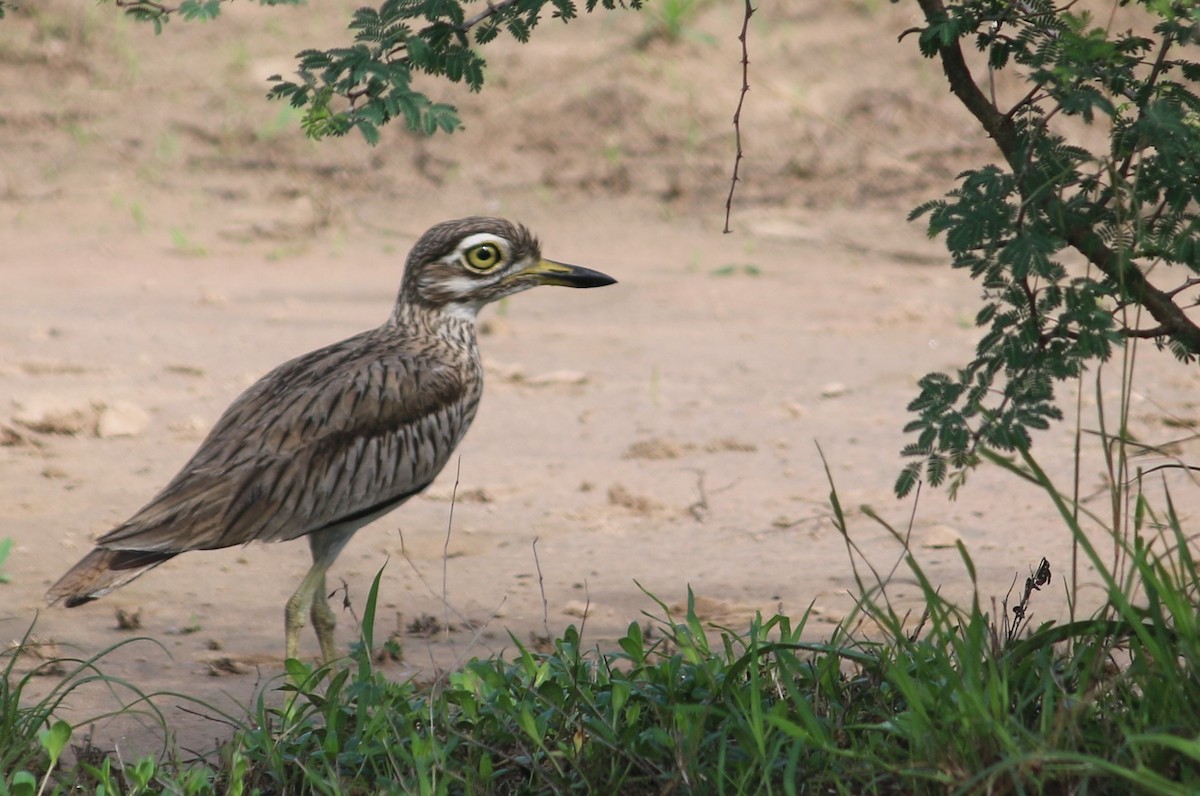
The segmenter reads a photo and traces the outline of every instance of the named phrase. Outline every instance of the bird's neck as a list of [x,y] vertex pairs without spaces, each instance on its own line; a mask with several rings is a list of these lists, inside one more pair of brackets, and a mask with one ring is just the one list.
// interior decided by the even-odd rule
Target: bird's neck
[[479,307],[463,303],[432,305],[428,303],[399,300],[395,306],[387,324],[395,327],[413,330],[419,330],[425,334],[473,348],[475,344],[475,329]]

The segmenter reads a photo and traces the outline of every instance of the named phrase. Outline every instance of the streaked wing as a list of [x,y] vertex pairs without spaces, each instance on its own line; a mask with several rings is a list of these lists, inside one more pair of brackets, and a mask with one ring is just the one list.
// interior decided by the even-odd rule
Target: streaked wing
[[169,550],[213,549],[259,540],[285,540],[373,514],[420,491],[439,473],[473,418],[482,385],[475,356],[460,360],[462,368],[449,365],[444,354],[407,345],[385,326],[282,364],[247,390],[226,411],[189,462],[158,496],[122,525],[99,539],[97,544],[112,549]]

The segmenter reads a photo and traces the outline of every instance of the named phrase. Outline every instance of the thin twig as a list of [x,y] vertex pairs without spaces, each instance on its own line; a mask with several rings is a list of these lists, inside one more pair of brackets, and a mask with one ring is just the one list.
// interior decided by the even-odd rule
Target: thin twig
[[442,560],[442,596],[446,637],[449,638],[449,604],[447,591],[448,585],[448,571],[449,545],[452,532],[457,490],[459,485],[461,472],[461,455],[457,458],[455,479],[452,489],[446,535],[444,540]]
[[458,27],[459,33],[466,33],[474,26],[488,18],[497,14],[511,6],[516,4],[517,0],[501,0],[503,1],[495,4],[488,2],[486,9],[467,19]]
[[[1179,469],[1194,472],[1200,472],[1200,466],[1188,465],[1180,463],[1164,463],[1164,464],[1153,466],[1142,472],[1141,475],[1145,476],[1161,470],[1172,469]],[[1128,483],[1134,483],[1131,479]]]
[[697,522],[704,522],[710,510],[709,497],[731,489],[738,485],[741,479],[736,479],[720,487],[711,490],[706,488],[705,482],[706,472],[699,468],[686,468],[697,475],[697,491],[700,498],[688,506],[687,511]]
[[1182,285],[1172,290],[1168,291],[1167,295],[1173,298],[1174,296],[1183,291],[1200,284],[1200,278],[1188,278]]
[[163,4],[146,0],[116,0],[115,4],[117,8],[129,9],[143,8],[152,10],[163,16],[168,16],[179,9],[176,7],[169,7]]
[[[472,620],[449,602],[447,589],[448,579],[448,546],[453,524],[453,515],[456,495],[461,469],[461,457],[459,457],[451,500],[450,512],[448,520],[446,539],[443,546],[442,565],[443,572],[441,594],[436,591],[408,552],[402,527],[398,527],[397,531],[400,541],[400,554],[430,596],[441,601],[445,611],[452,611],[462,625],[467,626],[472,624]],[[447,615],[443,623],[449,640],[450,621]]]
[[236,730],[244,726],[235,720],[221,716],[215,716],[195,710],[191,709],[185,705],[176,705],[175,708],[181,712],[210,721],[226,725]]
[[740,119],[745,98],[749,90],[748,71],[749,66],[747,40],[749,20],[756,10],[752,5],[750,0],[745,0],[745,10],[742,28],[738,38],[741,44],[742,54],[742,85],[736,109],[733,118],[733,124],[735,128],[735,137],[736,151],[729,192],[726,203],[725,220],[723,232],[727,234],[731,232],[729,224],[734,194],[739,179],[739,169],[743,154],[741,139]]
[[536,547],[540,537],[535,537],[532,543],[532,547],[538,579],[539,590],[543,605],[543,624],[546,639],[551,639],[551,635],[548,625],[548,602],[544,586],[544,580]]

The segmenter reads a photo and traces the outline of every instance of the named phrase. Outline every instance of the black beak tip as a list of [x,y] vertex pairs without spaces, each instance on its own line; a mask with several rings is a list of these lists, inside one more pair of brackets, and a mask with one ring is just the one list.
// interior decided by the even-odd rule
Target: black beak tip
[[571,275],[571,282],[573,286],[581,288],[590,288],[607,286],[618,283],[616,279],[604,273],[591,269],[575,266]]

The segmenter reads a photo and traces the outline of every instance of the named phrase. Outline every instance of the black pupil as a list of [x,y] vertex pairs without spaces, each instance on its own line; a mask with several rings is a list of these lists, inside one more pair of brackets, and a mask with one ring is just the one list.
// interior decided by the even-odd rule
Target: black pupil
[[494,250],[490,247],[484,247],[480,248],[477,252],[477,259],[482,262],[490,262],[495,256]]

